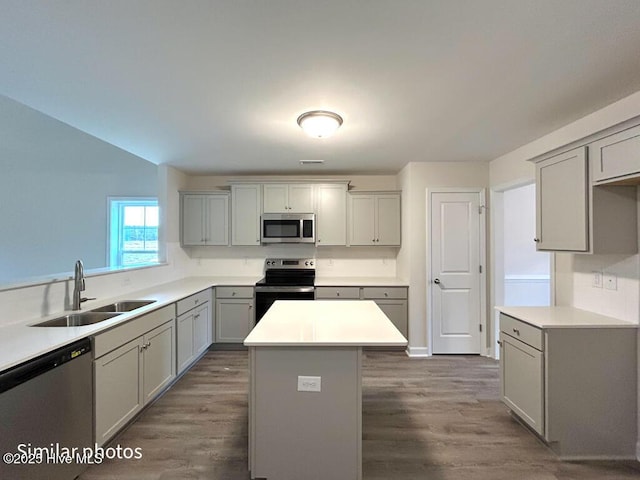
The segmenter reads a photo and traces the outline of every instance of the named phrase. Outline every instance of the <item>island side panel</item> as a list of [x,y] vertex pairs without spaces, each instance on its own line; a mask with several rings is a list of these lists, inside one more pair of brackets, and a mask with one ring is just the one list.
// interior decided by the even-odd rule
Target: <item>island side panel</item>
[[546,439],[554,451],[563,459],[635,459],[635,447],[637,436],[636,405],[637,394],[636,357],[637,334],[635,329],[617,328],[569,328],[546,330],[546,406],[547,430]]
[[[349,480],[360,480],[362,476],[362,426],[361,347],[250,347],[251,384],[250,399],[250,459],[251,477],[284,480],[325,480],[331,478]],[[298,376],[321,376],[321,392],[298,392]]]

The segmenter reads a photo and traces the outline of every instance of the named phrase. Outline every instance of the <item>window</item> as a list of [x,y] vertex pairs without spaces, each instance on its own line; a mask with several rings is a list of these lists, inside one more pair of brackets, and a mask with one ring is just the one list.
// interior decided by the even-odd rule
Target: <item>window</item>
[[110,267],[124,267],[145,265],[158,263],[158,234],[159,212],[157,198],[110,198],[110,222],[109,249],[108,254]]

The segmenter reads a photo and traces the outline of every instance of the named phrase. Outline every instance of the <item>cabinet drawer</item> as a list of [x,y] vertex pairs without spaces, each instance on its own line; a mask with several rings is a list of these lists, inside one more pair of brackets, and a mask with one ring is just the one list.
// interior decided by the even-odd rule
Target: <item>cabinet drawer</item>
[[315,299],[349,299],[351,300],[360,298],[360,287],[317,287],[315,293]]
[[254,288],[246,286],[223,286],[221,287],[216,287],[216,298],[253,298],[254,292]]
[[542,330],[502,313],[500,315],[500,331],[519,340],[536,349],[542,351],[543,349],[543,334]]
[[108,331],[99,334],[93,338],[94,358],[98,358],[105,354],[165,323],[175,319],[175,305],[171,304],[155,311],[133,319]]
[[211,289],[207,289],[205,290],[190,296],[177,302],[177,315],[179,316],[188,311],[202,304],[211,300]]
[[363,290],[363,299],[407,299],[407,288],[403,287],[364,287]]

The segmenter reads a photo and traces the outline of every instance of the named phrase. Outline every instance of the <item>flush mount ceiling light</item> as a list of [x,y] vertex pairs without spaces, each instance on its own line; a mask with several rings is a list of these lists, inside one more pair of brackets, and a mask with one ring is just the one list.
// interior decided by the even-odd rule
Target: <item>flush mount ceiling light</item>
[[317,110],[304,113],[297,118],[298,125],[310,136],[318,138],[323,138],[331,135],[342,125],[343,121],[341,116],[333,112],[327,111]]

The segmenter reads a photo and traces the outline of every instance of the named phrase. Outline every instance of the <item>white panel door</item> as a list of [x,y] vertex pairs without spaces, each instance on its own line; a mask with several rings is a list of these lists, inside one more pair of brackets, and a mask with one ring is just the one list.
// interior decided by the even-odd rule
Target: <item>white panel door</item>
[[451,193],[435,193],[431,193],[431,257],[432,305],[432,342],[434,354],[477,354],[481,352],[480,324],[481,320],[480,285],[480,231],[479,194],[459,192]]

